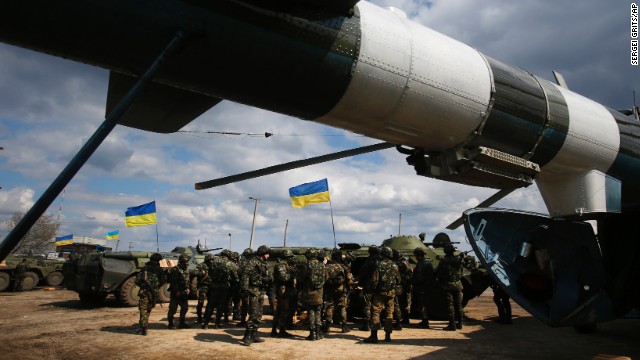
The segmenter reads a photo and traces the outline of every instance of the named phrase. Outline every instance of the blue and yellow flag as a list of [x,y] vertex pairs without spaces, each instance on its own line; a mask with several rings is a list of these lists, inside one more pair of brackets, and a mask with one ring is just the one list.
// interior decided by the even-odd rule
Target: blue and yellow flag
[[317,203],[326,202],[330,202],[330,197],[327,178],[313,182],[302,184],[289,189],[292,204],[294,208],[301,208],[307,205]]
[[125,223],[127,227],[132,227],[148,225],[155,224],[157,223],[156,214],[156,210],[155,201],[138,206],[134,207],[127,208],[125,215]]
[[69,245],[74,243],[73,240],[73,234],[71,234],[67,235],[58,237],[55,238],[55,245],[58,246]]
[[119,237],[119,230],[115,230],[115,231],[105,233],[104,237],[105,237],[106,240],[117,240]]

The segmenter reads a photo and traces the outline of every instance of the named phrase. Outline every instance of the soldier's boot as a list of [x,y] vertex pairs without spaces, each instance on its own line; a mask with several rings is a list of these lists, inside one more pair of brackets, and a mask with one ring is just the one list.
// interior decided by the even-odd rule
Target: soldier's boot
[[258,334],[257,329],[253,329],[251,332],[251,338],[254,343],[260,343],[265,341],[265,340],[259,337]]
[[197,318],[196,323],[201,324],[203,320],[202,315],[202,308],[198,308],[197,306],[196,310]]
[[237,321],[241,320],[240,316],[239,309],[234,309],[232,313],[232,319],[233,321]]
[[173,317],[168,317],[168,328],[171,329],[176,329],[176,326],[174,324]]
[[324,339],[324,335],[322,330],[321,327],[316,325],[315,329],[316,337],[319,340]]
[[391,332],[385,332],[385,337],[384,341],[387,342],[391,342]]
[[249,346],[250,345],[252,341],[251,336],[251,331],[252,330],[246,329],[242,340],[241,339],[241,344],[247,346]]
[[427,318],[423,318],[421,322],[417,325],[421,328],[429,329],[430,327],[429,320]]
[[494,320],[494,322],[499,323],[505,323],[505,309],[501,308],[503,307],[498,307],[498,318]]
[[270,337],[277,337],[278,335],[277,326],[276,321],[273,321],[270,335],[272,336]]
[[393,324],[393,329],[396,330],[401,331],[403,328],[401,319],[396,319],[394,326]]
[[410,323],[409,317],[410,317],[408,312],[403,311],[402,314],[402,324],[405,325],[409,325]]
[[287,326],[281,325],[279,329],[279,333],[278,333],[277,337],[282,338],[290,338],[294,336],[286,331],[286,327]]
[[317,336],[316,332],[315,327],[314,327],[310,329],[310,333],[309,334],[306,338],[306,340],[314,341],[317,340]]
[[391,341],[391,337],[390,337],[393,330],[393,319],[391,318],[386,318],[384,324],[385,337],[384,341],[386,342],[390,342]]
[[369,337],[364,339],[363,342],[366,343],[378,343],[378,341],[377,330],[370,330],[371,332]]
[[178,327],[180,329],[188,329],[192,327],[190,325],[186,323],[186,321],[185,317],[181,317],[180,320]]
[[331,322],[327,320],[323,320],[325,321],[322,321],[321,330],[323,333],[327,333],[329,329]]
[[463,325],[463,316],[461,313],[457,315],[456,329],[462,329]]
[[443,330],[448,331],[455,331],[456,329],[456,327],[453,320],[450,320],[448,326],[443,329]]
[[344,333],[349,333],[351,330],[346,323],[345,321],[343,324],[342,322],[342,327],[341,332]]
[[217,314],[216,313],[216,317],[214,325],[214,329],[220,329],[221,316]]
[[135,333],[137,334],[145,336],[147,336],[147,329],[146,327],[142,327]]

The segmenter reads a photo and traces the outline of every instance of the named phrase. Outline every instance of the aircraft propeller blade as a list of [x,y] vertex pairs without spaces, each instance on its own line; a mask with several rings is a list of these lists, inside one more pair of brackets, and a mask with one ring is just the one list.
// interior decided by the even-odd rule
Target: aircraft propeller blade
[[[500,190],[476,206],[475,208],[489,207],[509,194],[519,188],[506,188]],[[451,230],[456,230],[459,226],[463,224],[463,217],[461,216],[445,228]]]
[[299,160],[272,166],[256,170],[212,180],[196,183],[195,190],[202,190],[259,177],[276,173],[325,162],[353,156],[390,148],[397,145],[386,142],[376,144],[319,156],[303,160]]

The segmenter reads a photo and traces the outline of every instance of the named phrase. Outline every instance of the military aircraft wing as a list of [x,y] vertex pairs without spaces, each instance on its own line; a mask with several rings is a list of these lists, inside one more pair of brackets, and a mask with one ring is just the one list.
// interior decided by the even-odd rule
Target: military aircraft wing
[[613,304],[606,287],[609,278],[591,224],[583,221],[571,221],[528,212],[504,209],[477,208],[464,211],[465,230],[475,253],[492,278],[522,307],[538,319],[551,326],[586,326],[615,318]]
[[[155,82],[150,82],[142,94],[137,99],[119,121],[119,124],[143,130],[161,133],[171,133],[177,131],[221,101],[221,99],[174,87]],[[109,114],[135,83],[138,78],[110,71],[106,113]]]

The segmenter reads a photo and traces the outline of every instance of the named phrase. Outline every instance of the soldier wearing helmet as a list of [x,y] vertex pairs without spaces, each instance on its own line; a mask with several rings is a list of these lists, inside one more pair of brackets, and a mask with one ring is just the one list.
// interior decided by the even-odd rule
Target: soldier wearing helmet
[[378,343],[377,333],[381,326],[384,322],[385,342],[390,342],[393,329],[393,321],[394,303],[396,287],[400,282],[400,274],[397,266],[393,261],[393,252],[389,247],[383,246],[380,250],[381,259],[377,263],[374,271],[372,280],[373,284],[373,295],[371,303],[371,320],[370,325],[371,331],[371,335],[362,341],[366,343]]
[[208,252],[205,256],[205,261],[197,265],[196,269],[197,285],[197,294],[198,300],[196,308],[197,319],[197,323],[203,323],[203,309],[208,296],[209,289],[210,285],[210,281],[208,267],[213,260],[214,259],[214,255]]
[[[232,284],[229,293],[230,299],[229,309],[228,307],[227,313],[232,313],[232,320],[240,320],[241,296],[240,291],[239,280],[236,284]],[[230,251],[231,261],[236,269],[239,278],[239,266],[240,254],[234,251]],[[225,317],[225,322],[228,322],[226,318]]]
[[409,315],[411,307],[412,287],[412,280],[413,270],[410,268],[408,260],[397,250],[393,248],[393,259],[398,267],[400,273],[401,283],[397,287],[396,296],[394,304],[394,319],[395,323],[394,328],[396,330],[402,330],[402,324],[409,324]]
[[263,299],[269,283],[269,273],[266,261],[269,257],[270,248],[266,245],[262,245],[255,251],[255,256],[250,259],[242,273],[241,282],[242,296],[248,298],[248,320],[246,324],[246,329],[242,340],[242,344],[248,346],[253,342],[264,342],[264,340],[257,335],[258,326],[262,317],[262,307]]
[[318,259],[318,250],[310,248],[305,254],[307,258],[307,263],[301,266],[296,279],[299,292],[299,300],[304,310],[307,309],[310,333],[306,340],[317,340],[323,338],[321,327],[322,325],[322,314],[321,310],[323,302],[323,290],[327,277],[325,264]]
[[451,243],[444,244],[445,257],[441,259],[436,270],[436,275],[439,283],[445,293],[447,303],[449,312],[449,325],[443,330],[452,331],[462,328],[463,311],[462,302],[462,285],[461,281],[463,268],[461,258],[454,255],[455,249]]
[[135,283],[140,289],[138,294],[139,296],[139,308],[140,318],[139,322],[140,328],[137,333],[141,335],[147,335],[147,329],[149,316],[151,311],[155,306],[155,304],[158,299],[158,290],[166,281],[165,277],[159,262],[162,260],[162,255],[158,253],[153,253],[149,260],[137,275],[135,279]]
[[374,271],[377,267],[377,263],[381,260],[378,247],[373,245],[368,248],[369,256],[361,266],[358,281],[359,287],[361,287],[363,292],[363,323],[360,330],[365,331],[371,331],[370,324],[371,315],[370,311],[371,307],[371,301],[374,289],[373,280]]
[[[250,260],[254,255],[254,251],[250,248],[246,248],[242,253],[241,257],[238,263],[238,275],[241,280],[245,270],[250,262]],[[239,291],[241,295],[240,321],[238,324],[238,326],[246,327],[246,322],[248,305],[247,301],[249,301],[247,297],[242,295],[242,290],[240,287]]]
[[331,253],[331,261],[326,265],[327,273],[327,280],[324,287],[324,302],[325,306],[324,310],[322,326],[322,331],[327,332],[334,319],[334,310],[337,314],[337,320],[341,327],[342,333],[348,333],[350,330],[346,323],[347,318],[348,295],[353,282],[353,278],[349,267],[344,264],[342,254],[339,250],[334,248]]
[[425,252],[423,247],[418,247],[413,251],[417,262],[413,271],[412,280],[412,288],[416,302],[416,308],[417,308],[422,320],[419,324],[420,327],[429,329],[428,305],[429,291],[435,284],[435,274],[433,266],[430,260],[425,257]]
[[215,328],[219,330],[221,320],[224,314],[228,312],[229,296],[229,292],[232,286],[238,283],[237,267],[230,261],[231,252],[225,249],[220,254],[221,256],[215,256],[211,262],[207,263],[208,271],[208,276],[210,280],[209,290],[207,298],[207,305],[203,321],[202,329],[208,329],[208,325],[212,318],[214,307],[216,307]]
[[285,249],[274,268],[274,286],[276,301],[276,308],[273,322],[271,335],[283,338],[289,338],[293,336],[286,331],[287,326],[291,324],[292,320],[293,312],[296,306],[295,277],[295,256],[291,250]]
[[170,302],[167,316],[169,329],[176,329],[173,319],[179,305],[180,308],[180,322],[178,326],[180,328],[191,328],[186,322],[186,315],[188,311],[188,298],[190,291],[190,276],[188,268],[188,264],[190,260],[190,256],[187,254],[181,254],[178,261],[178,265],[172,268],[169,273],[170,293]]

